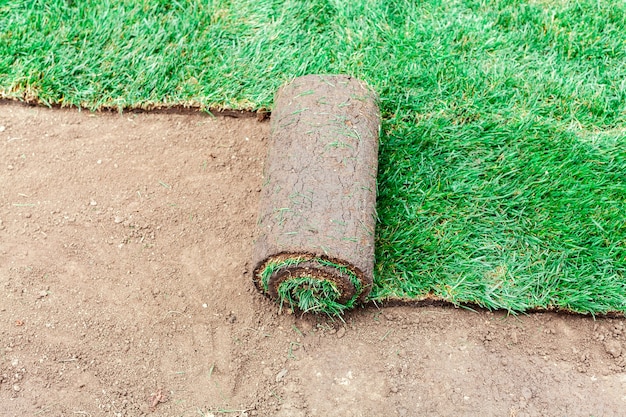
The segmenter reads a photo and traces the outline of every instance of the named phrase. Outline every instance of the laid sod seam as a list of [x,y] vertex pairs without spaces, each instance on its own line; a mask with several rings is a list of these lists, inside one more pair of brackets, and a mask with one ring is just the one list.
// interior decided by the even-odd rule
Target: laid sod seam
[[10,0],[0,3],[0,98],[94,109],[117,109],[195,106],[201,109],[271,109],[275,89],[293,77],[310,73],[348,73],[365,81],[378,92],[383,119],[379,163],[375,277],[370,299],[376,301],[435,297],[458,304],[470,303],[488,308],[521,311],[538,308],[563,309],[584,313],[626,312],[626,9],[626,2],[581,0],[576,2],[526,0],[464,1],[360,0],[345,3],[331,0],[153,1],[40,1]]

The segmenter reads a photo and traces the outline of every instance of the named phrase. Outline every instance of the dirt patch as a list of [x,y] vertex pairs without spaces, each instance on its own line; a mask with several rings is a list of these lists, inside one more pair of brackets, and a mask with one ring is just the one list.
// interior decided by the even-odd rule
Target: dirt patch
[[494,416],[621,415],[626,404],[626,337],[623,319],[598,319],[547,314],[513,317],[502,314],[430,307],[359,308],[345,316],[345,322],[277,313],[276,305],[255,291],[249,265],[269,126],[252,118],[213,118],[201,115],[95,114],[0,104],[0,415],[167,416],[231,415],[284,416],[477,415]]

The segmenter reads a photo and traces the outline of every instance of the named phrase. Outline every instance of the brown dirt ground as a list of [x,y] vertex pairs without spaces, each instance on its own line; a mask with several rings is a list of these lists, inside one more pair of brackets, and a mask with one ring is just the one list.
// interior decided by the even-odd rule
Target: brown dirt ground
[[269,124],[249,117],[212,117],[205,115],[93,113],[28,107],[0,102],[0,416],[266,416],[604,416],[626,414],[626,330],[623,319],[599,319],[543,313],[519,317],[430,306],[368,307],[347,314],[344,322],[278,313],[276,306],[255,291],[250,278],[250,258]]

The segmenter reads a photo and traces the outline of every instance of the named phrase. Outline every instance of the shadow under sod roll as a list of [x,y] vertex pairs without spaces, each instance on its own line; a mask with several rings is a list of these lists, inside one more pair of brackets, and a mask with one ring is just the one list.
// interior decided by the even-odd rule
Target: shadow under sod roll
[[260,200],[258,231],[253,254],[253,279],[258,289],[283,305],[303,311],[337,314],[365,300],[370,291],[373,279],[376,212],[376,184],[380,115],[375,92],[360,80],[344,75],[308,75],[295,79],[278,89],[271,118],[270,146],[264,168],[264,180]]

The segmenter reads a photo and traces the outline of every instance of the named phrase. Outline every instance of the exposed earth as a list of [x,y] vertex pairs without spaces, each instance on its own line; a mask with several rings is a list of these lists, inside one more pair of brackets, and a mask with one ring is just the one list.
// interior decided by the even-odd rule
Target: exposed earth
[[0,416],[359,416],[617,416],[626,414],[626,330],[623,319],[537,313],[521,316],[434,306],[365,306],[347,314],[343,321],[288,313],[258,293],[251,282],[250,262],[263,164],[270,124],[244,114],[214,117],[204,114],[95,113],[33,107],[4,102],[0,104]]

